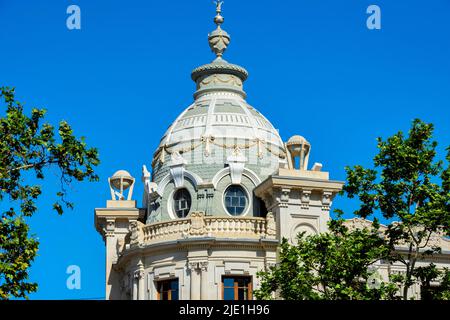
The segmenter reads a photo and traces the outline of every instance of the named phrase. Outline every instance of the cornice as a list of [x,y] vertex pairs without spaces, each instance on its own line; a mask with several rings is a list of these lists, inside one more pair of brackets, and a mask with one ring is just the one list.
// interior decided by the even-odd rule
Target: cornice
[[279,244],[279,241],[275,239],[235,239],[225,238],[204,237],[200,238],[192,238],[161,242],[148,245],[140,245],[125,250],[119,257],[117,265],[119,267],[137,256],[143,256],[154,255],[161,252],[162,253],[186,251],[193,249],[242,249],[253,250],[257,249],[262,250],[276,251]]
[[204,65],[198,67],[193,70],[191,76],[192,80],[196,81],[203,76],[215,74],[229,74],[237,76],[244,82],[248,77],[248,71],[242,67],[238,65],[227,63],[213,63],[208,64]]

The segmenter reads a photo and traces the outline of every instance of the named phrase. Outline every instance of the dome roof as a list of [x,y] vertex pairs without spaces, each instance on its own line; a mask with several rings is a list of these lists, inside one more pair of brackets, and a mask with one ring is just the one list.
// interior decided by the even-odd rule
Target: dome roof
[[175,144],[180,144],[184,142],[189,144],[193,141],[200,141],[206,137],[220,138],[230,140],[231,144],[233,139],[246,140],[253,141],[258,140],[269,145],[277,147],[284,150],[284,145],[277,131],[269,121],[264,116],[251,106],[239,95],[225,92],[216,92],[201,96],[190,106],[182,112],[169,128],[162,138],[159,147],[160,148],[164,146],[170,147]]
[[[212,148],[225,149],[229,152],[239,153],[244,149],[252,155],[257,154],[261,160],[267,154],[271,160],[264,164],[272,169],[276,167],[280,159],[285,159],[286,153],[285,146],[276,129],[262,114],[246,102],[246,95],[243,89],[243,84],[249,73],[242,67],[228,62],[221,57],[230,43],[230,35],[220,28],[224,20],[220,13],[220,5],[218,5],[215,20],[218,29],[209,34],[208,41],[211,49],[216,55],[216,59],[210,63],[198,67],[192,71],[191,78],[196,84],[196,90],[194,94],[194,102],[179,115],[164,134],[154,155],[153,163],[154,173],[158,176],[167,170],[165,163],[167,155],[190,153],[200,155],[199,150],[203,149],[203,156],[208,157]],[[160,166],[154,167],[158,161]]]
[[128,171],[124,170],[120,170],[116,171],[113,175],[113,177],[131,177],[130,173]]
[[309,143],[303,136],[297,135],[295,135],[291,137],[286,144],[287,146],[294,145],[309,144]]

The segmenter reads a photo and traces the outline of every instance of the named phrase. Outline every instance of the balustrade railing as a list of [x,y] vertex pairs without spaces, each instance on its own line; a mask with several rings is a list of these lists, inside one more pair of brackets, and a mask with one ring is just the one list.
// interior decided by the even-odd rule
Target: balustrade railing
[[143,225],[135,231],[140,233],[138,237],[145,244],[196,237],[236,238],[247,238],[254,239],[267,238],[271,239],[275,238],[275,231],[272,214],[266,218],[254,217],[221,217],[205,216],[200,212],[194,212],[187,218],[161,222]]

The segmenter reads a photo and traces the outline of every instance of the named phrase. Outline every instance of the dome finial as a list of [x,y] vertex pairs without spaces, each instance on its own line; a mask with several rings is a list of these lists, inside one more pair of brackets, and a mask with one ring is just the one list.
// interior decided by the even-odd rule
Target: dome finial
[[230,37],[227,32],[221,29],[221,26],[224,21],[224,19],[221,14],[223,1],[218,0],[214,2],[216,5],[216,15],[214,21],[217,27],[212,33],[208,35],[208,41],[211,49],[216,55],[218,60],[221,58],[228,45],[230,42]]
[[221,7],[223,3],[223,1],[214,1],[214,2],[216,5],[216,11],[217,15],[215,16],[214,21],[218,27],[219,29],[220,27],[220,25],[224,22],[224,18],[221,15]]

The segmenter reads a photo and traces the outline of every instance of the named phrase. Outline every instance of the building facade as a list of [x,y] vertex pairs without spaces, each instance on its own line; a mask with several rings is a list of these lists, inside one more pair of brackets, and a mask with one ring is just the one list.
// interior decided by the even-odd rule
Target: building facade
[[221,2],[218,2],[214,21],[218,27],[208,35],[209,44],[216,57],[212,62],[194,69],[191,76],[196,85],[193,103],[181,112],[163,136],[153,158],[151,174],[143,165],[142,180],[145,189],[141,207],[133,198],[134,177],[121,169],[110,178],[111,197],[105,208],[95,208],[95,224],[106,243],[106,298],[145,300],[168,299],[253,299],[252,291],[259,287],[257,272],[277,263],[277,246],[282,238],[294,240],[299,231],[312,234],[326,231],[333,199],[343,186],[343,182],[331,180],[328,172],[323,171],[320,163],[308,164],[311,146],[305,138],[296,135],[284,142],[270,121],[247,102],[243,85],[249,73],[242,67],[223,60],[223,54],[230,42],[230,36],[222,28]]

